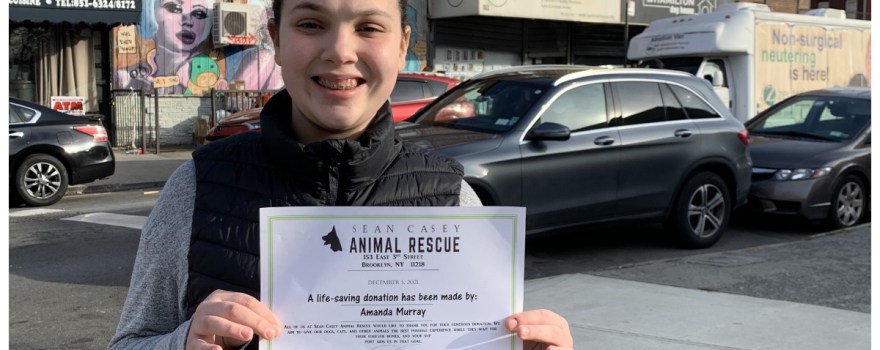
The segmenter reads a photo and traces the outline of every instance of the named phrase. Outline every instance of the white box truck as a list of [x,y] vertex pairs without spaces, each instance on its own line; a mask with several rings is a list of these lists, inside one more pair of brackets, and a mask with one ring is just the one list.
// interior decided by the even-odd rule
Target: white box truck
[[728,3],[710,13],[664,18],[651,22],[645,31],[632,39],[627,53],[628,59],[639,61],[641,66],[685,71],[708,80],[738,119],[744,122],[771,105],[797,93],[832,86],[870,86],[870,21],[846,19],[843,10],[825,9],[812,10],[804,15],[772,12],[767,5],[748,3]]

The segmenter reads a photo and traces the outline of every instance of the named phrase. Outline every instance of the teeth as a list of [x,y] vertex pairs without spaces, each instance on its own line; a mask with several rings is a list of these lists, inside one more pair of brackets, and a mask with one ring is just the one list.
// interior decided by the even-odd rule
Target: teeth
[[356,88],[358,83],[357,79],[353,79],[337,80],[337,81],[320,78],[316,81],[321,85],[329,89],[342,90],[347,90]]

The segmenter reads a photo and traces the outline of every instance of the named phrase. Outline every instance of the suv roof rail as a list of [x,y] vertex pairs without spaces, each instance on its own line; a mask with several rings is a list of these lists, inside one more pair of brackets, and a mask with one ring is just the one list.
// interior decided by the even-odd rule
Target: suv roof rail
[[598,74],[644,74],[661,75],[684,76],[693,76],[692,74],[680,71],[664,69],[648,68],[607,68],[605,69],[593,69],[576,72],[561,77],[555,81],[554,85],[558,85],[569,81]]
[[402,71],[398,74],[417,75],[430,76],[447,78],[456,80],[460,80],[457,78],[443,73],[437,72],[436,72],[414,71]]
[[497,75],[529,71],[552,70],[588,70],[601,69],[595,66],[577,65],[519,65],[505,68],[502,68],[485,72],[474,75],[471,79],[477,79]]

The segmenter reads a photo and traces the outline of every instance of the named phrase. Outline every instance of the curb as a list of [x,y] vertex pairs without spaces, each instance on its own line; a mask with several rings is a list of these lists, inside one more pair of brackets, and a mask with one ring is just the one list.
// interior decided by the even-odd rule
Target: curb
[[134,183],[116,184],[108,184],[86,185],[77,185],[69,186],[65,195],[77,195],[86,194],[105,193],[126,191],[146,189],[160,189],[165,186],[166,181],[155,181],[151,182]]

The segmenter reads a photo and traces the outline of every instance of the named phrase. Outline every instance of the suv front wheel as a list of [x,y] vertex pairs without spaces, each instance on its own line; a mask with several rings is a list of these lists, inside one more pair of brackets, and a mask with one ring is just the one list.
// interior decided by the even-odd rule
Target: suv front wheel
[[729,220],[731,209],[728,189],[724,182],[717,174],[710,172],[701,172],[691,177],[682,188],[675,202],[669,222],[669,227],[682,244],[688,248],[708,248],[718,241],[723,234]]

